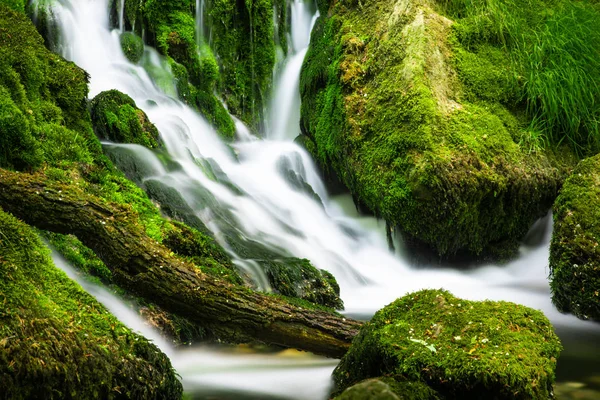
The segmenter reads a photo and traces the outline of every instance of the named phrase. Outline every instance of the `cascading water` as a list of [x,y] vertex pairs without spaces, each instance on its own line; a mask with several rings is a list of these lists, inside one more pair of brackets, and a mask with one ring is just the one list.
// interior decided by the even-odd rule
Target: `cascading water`
[[[519,260],[502,266],[489,265],[466,271],[448,269],[414,268],[409,260],[389,252],[384,232],[364,227],[378,224],[373,218],[360,218],[342,205],[345,199],[330,199],[308,154],[290,141],[297,133],[299,102],[297,81],[314,16],[307,14],[312,5],[297,0],[292,3],[292,51],[276,84],[268,140],[255,140],[238,121],[240,140],[233,145],[235,155],[219,138],[212,127],[194,111],[162,91],[145,69],[128,62],[120,48],[118,31],[109,31],[108,0],[62,0],[53,8],[61,31],[63,55],[83,68],[91,75],[91,97],[107,89],[117,89],[130,95],[157,126],[170,156],[181,167],[174,170],[164,168],[153,153],[134,145],[125,145],[140,162],[150,163],[143,178],[145,184],[161,185],[175,189],[198,217],[212,230],[216,238],[253,280],[257,287],[268,291],[268,282],[254,259],[236,252],[230,242],[232,235],[241,241],[259,244],[282,256],[288,255],[311,259],[314,265],[332,272],[339,282],[348,314],[366,317],[397,297],[422,288],[444,288],[463,298],[509,300],[543,310],[555,325],[566,347],[558,367],[586,359],[588,368],[577,376],[600,371],[595,343],[600,337],[600,326],[557,313],[551,304],[547,276],[548,247],[551,222],[549,218],[537,224],[538,238],[523,245]],[[303,392],[279,381],[277,386],[299,398],[324,398],[331,365],[316,374],[296,375],[287,384],[321,388],[321,392]],[[188,391],[211,382],[205,371],[174,361]],[[313,188],[314,193],[307,193],[291,183],[282,172],[282,165]],[[222,371],[213,375],[214,382],[224,386],[236,383]],[[253,380],[278,374],[275,370],[269,369],[255,373]],[[227,355],[219,355],[219,362],[227,363]],[[188,361],[201,356],[190,352]],[[109,150],[124,145],[106,145]],[[269,377],[263,385],[269,386]]]
[[301,66],[308,48],[312,28],[318,16],[318,12],[313,12],[314,5],[311,1],[295,0],[290,4],[291,14],[291,33],[288,41],[290,45],[288,51],[289,55],[278,74],[269,112],[268,137],[275,140],[292,140],[300,134],[300,102],[299,83]]

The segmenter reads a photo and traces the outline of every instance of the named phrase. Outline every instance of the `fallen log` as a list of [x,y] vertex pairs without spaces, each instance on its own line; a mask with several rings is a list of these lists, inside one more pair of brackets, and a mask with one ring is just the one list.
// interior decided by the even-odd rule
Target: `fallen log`
[[207,329],[218,338],[235,343],[256,341],[308,351],[329,357],[338,358],[345,354],[362,323],[331,312],[299,306],[281,298],[267,295],[241,286],[228,283],[203,273],[192,264],[176,256],[165,247],[147,236],[133,211],[125,207],[86,193],[77,185],[51,182],[41,173],[32,174],[18,173],[0,169],[0,207],[37,228],[64,234],[72,234],[97,254],[112,271],[115,283],[134,294]]

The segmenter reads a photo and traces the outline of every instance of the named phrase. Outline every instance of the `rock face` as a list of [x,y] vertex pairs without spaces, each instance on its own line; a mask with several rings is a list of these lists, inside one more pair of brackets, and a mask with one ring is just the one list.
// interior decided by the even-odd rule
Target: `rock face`
[[552,397],[552,387],[555,377],[556,360],[561,350],[561,345],[549,322],[541,312],[508,302],[476,302],[462,300],[443,290],[422,290],[399,299],[377,312],[371,321],[364,326],[333,373],[337,392],[365,379],[386,376],[401,382],[425,383],[444,399],[547,399]]
[[53,265],[47,249],[30,227],[0,210],[0,288],[3,300],[0,318],[0,391],[3,397],[13,399],[44,398],[124,398],[181,399],[182,388],[167,357],[154,345],[125,327],[100,304]]
[[544,153],[532,137],[522,98],[512,77],[515,73],[509,48],[503,47],[500,40],[476,22],[486,21],[485,16],[451,20],[442,13],[441,3],[428,0],[406,1],[363,0],[332,2],[328,9],[320,2],[322,14],[315,26],[301,76],[303,141],[323,168],[334,171],[359,201],[411,238],[430,245],[442,256],[463,252],[478,255],[507,256],[515,251],[519,240],[534,221],[550,208],[564,175],[548,152]]
[[582,161],[566,181],[554,205],[554,228],[550,251],[551,286],[553,302],[560,311],[573,313],[580,318],[600,321],[600,248],[598,244],[600,239],[600,155]]
[[159,144],[159,133],[156,127],[149,120],[145,112],[139,109],[132,98],[116,90],[109,90],[99,94],[92,100],[90,105],[92,122],[97,136],[101,139],[113,141],[119,143],[130,143],[139,144],[149,148],[156,148]]

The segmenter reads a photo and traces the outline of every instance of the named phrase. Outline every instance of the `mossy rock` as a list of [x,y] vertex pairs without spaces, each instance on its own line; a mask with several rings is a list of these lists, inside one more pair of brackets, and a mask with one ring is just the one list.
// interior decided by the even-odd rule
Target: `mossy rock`
[[179,399],[182,395],[182,388],[168,359],[155,345],[125,327],[91,296],[53,265],[49,251],[30,227],[0,210],[0,292],[3,298],[3,306],[0,312],[0,343],[0,391],[4,397],[14,399],[43,398],[152,398]]
[[46,49],[42,39],[29,19],[23,13],[13,11],[0,2],[0,167],[21,170],[31,170],[39,168],[45,163],[52,165],[78,163],[89,163],[102,152],[99,145],[94,139],[87,108],[88,76],[83,70]]
[[442,15],[439,4],[430,0],[400,1],[335,1],[316,23],[302,70],[300,86],[302,101],[301,117],[302,141],[326,173],[335,172],[357,200],[391,225],[399,227],[406,237],[434,249],[443,257],[464,253],[481,257],[502,257],[515,254],[519,241],[537,218],[547,213],[571,164],[558,159],[553,153],[528,144],[530,120],[510,77],[513,73],[509,49],[486,42],[477,47],[468,47],[458,36],[459,23]]
[[553,302],[560,311],[573,313],[580,318],[600,321],[600,159],[599,155],[580,162],[566,181],[554,205],[554,227],[550,250],[550,276]]
[[131,97],[116,90],[109,90],[99,94],[91,101],[90,105],[92,122],[97,136],[101,139],[113,141],[119,143],[132,143],[141,145],[150,148],[157,148],[159,145],[159,133],[157,129],[149,120],[146,114],[136,106],[135,102]]
[[334,309],[340,310],[344,308],[340,295],[339,286],[332,274],[326,271],[317,270],[307,259],[300,259],[289,257],[281,259],[255,260],[262,266],[273,289],[277,293],[289,297],[302,299],[313,303]]
[[142,39],[134,33],[130,32],[123,32],[120,37],[120,41],[121,47],[125,56],[133,63],[138,63],[142,57],[144,53],[144,44]]
[[548,399],[553,397],[552,388],[555,378],[556,361],[562,348],[560,342],[547,318],[541,312],[514,303],[485,301],[481,302],[462,300],[443,290],[423,290],[400,298],[376,313],[372,320],[363,327],[333,374],[337,392],[341,391],[354,384],[365,379],[383,376],[394,378],[400,382],[420,382],[428,385],[444,399]]
[[397,381],[391,378],[382,377],[380,378],[369,379],[356,384],[348,388],[334,399],[337,400],[436,400],[441,399],[438,394],[425,384],[421,382],[410,382],[406,381],[402,382]]

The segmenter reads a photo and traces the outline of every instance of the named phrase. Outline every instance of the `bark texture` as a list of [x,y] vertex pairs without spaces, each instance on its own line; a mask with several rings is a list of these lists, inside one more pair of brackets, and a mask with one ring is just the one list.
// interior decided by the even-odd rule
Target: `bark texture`
[[330,312],[302,307],[291,303],[284,299],[263,294],[238,285],[234,285],[205,274],[193,265],[173,255],[167,248],[148,237],[137,222],[137,215],[124,207],[110,203],[103,199],[89,195],[76,185],[51,182],[42,174],[25,174],[0,169],[0,207],[35,227],[60,233],[75,235],[98,255],[112,271],[115,282],[132,293],[204,327],[221,339],[233,342],[259,341],[286,347],[291,347],[330,357],[338,358],[345,354],[354,336],[358,333],[361,323]]

